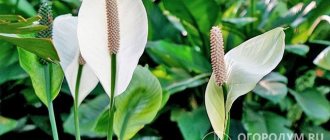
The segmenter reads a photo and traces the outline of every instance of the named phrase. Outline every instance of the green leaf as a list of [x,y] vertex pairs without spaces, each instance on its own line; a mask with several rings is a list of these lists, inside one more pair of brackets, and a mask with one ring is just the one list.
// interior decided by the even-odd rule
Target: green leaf
[[[119,96],[115,97],[116,103],[116,108],[114,125],[115,133],[119,136],[124,137],[124,139],[131,138],[139,130],[146,124],[153,120],[157,112],[160,108],[162,101],[162,94],[160,85],[158,81],[151,73],[148,69],[138,66],[135,71],[131,82],[129,86],[125,92]],[[107,135],[108,113],[108,107],[109,99],[106,94],[102,94],[94,99],[82,104],[79,108],[79,112],[80,130],[82,136],[95,137],[103,137]],[[71,111],[70,115],[64,124],[64,131],[73,135],[75,134],[73,114],[73,111]],[[143,80],[146,82],[139,82]]]
[[8,34],[0,34],[0,40],[2,40],[15,45],[26,50],[35,54],[47,60],[52,61],[60,61],[59,57],[50,39],[32,38],[24,38],[18,37],[14,35]]
[[156,42],[151,42],[147,44],[147,53],[151,56],[153,60],[159,64],[163,64],[167,66],[172,67],[182,68],[189,72],[201,73],[210,72],[211,70],[211,66],[210,64],[204,56],[200,53],[188,46],[183,45],[179,45],[164,41],[158,41]]
[[138,66],[135,71],[131,82],[129,86],[124,93],[116,97],[115,106],[116,104],[116,110],[114,118],[114,132],[119,138],[123,140],[130,139],[141,129],[147,124],[151,122],[155,118],[157,113],[160,108],[162,99],[162,91],[161,86],[159,82],[155,76],[153,76],[149,70],[140,66]]
[[228,22],[234,24],[238,27],[240,28],[256,21],[257,20],[256,18],[248,17],[244,17],[240,18],[229,18],[223,19],[224,22]]
[[217,3],[213,0],[196,0],[192,1],[188,0],[164,0],[163,2],[166,9],[168,10],[174,15],[190,23],[200,29],[203,33],[209,32],[210,28],[212,27],[216,20],[219,12],[219,8]]
[[207,116],[206,111],[204,106],[202,106],[196,109],[191,112],[189,112],[182,110],[173,110],[171,113],[171,120],[177,122],[178,125],[183,136],[185,140],[201,140],[205,136],[209,129],[211,125],[210,124]]
[[22,16],[18,15],[0,15],[0,20],[9,21],[25,21],[25,20]]
[[63,72],[59,64],[47,63],[49,64],[45,65],[41,64],[40,59],[39,57],[29,52],[22,49],[18,49],[19,55],[20,64],[23,69],[28,73],[31,79],[33,85],[34,91],[35,89],[36,94],[43,103],[47,106],[48,106],[48,102],[46,92],[45,67],[46,69],[47,65],[51,65],[50,74],[51,79],[50,82],[51,88],[51,99],[54,100],[59,93],[59,92],[61,88],[62,82],[64,78]]
[[188,73],[182,69],[173,68],[169,68],[163,65],[159,65],[161,66],[156,67],[156,69],[152,70],[152,72],[159,80],[164,90],[166,90],[169,94],[173,94],[178,92],[183,91],[188,88],[192,88],[200,86],[208,82],[208,77],[209,79],[210,74],[206,73],[205,74],[201,74],[194,76],[192,76]]
[[34,33],[47,29],[47,26],[44,26],[36,24],[34,24],[42,18],[39,16],[32,17],[28,19],[20,19],[21,18],[20,16],[12,15],[8,15],[3,17],[5,19],[13,20],[15,19],[14,16],[17,19],[19,19],[17,22],[6,22],[6,20],[4,22],[6,23],[1,23],[0,21],[0,33],[13,34],[25,34]]
[[[104,137],[108,134],[105,133],[107,129],[103,132],[94,131],[94,127],[95,128],[97,123],[107,107],[108,107],[109,101],[109,97],[104,93],[95,98],[80,105],[79,108],[79,112],[80,132],[81,136],[96,137]],[[73,135],[75,134],[74,121],[74,113],[72,108],[70,115],[65,121],[63,126],[65,132]],[[107,122],[106,124],[101,124],[107,126]]]
[[153,0],[143,0],[144,5],[146,9],[148,16],[149,27],[148,32],[148,39],[151,40],[158,40],[166,38],[168,38],[174,41],[178,42],[180,38],[180,33],[170,22],[161,10]]
[[4,42],[0,42],[0,46],[2,47],[2,46],[4,47],[0,49],[0,69],[1,73],[0,78],[0,84],[10,80],[16,80],[24,78],[28,77],[27,76],[26,72],[21,68],[19,64],[18,59],[17,49],[13,47],[10,47],[13,45]]
[[320,93],[320,92],[315,89],[310,88],[298,93],[292,90],[289,90],[289,92],[293,95],[300,106],[304,112],[309,118],[313,120],[313,122],[317,124],[321,124],[327,122],[330,118],[330,104],[326,97]]
[[275,103],[277,103],[281,101],[286,95],[288,91],[288,89],[286,85],[287,83],[287,78],[284,76],[277,73],[272,72],[264,77],[257,85],[254,89],[253,91],[260,96],[269,100]]
[[49,118],[46,116],[41,116],[33,115],[31,116],[30,117],[30,118],[34,124],[35,125],[44,132],[49,135],[52,135],[51,126],[49,123]]
[[0,117],[0,136],[15,129],[18,124],[19,123],[15,120],[1,116]]
[[14,63],[16,64],[9,65],[8,67],[0,68],[1,73],[0,78],[0,84],[1,84],[7,81],[14,80],[22,79],[28,77],[28,76],[24,70],[22,69],[18,63]]
[[30,25],[22,27],[16,27],[10,26],[10,24],[8,25],[0,25],[0,31],[1,33],[14,34],[24,34],[33,33],[44,30],[44,29],[48,29],[47,28],[46,26],[38,25]]
[[309,51],[309,47],[305,45],[301,44],[299,45],[286,45],[285,51],[286,50],[288,52],[302,56],[306,56],[306,55]]
[[330,139],[330,131],[325,129],[320,126],[315,126],[307,124],[303,124],[301,128],[301,132],[306,136],[310,135],[314,135],[316,139],[316,135],[317,137],[317,139],[322,139],[326,140]]
[[179,18],[182,24],[187,31],[189,40],[195,45],[200,47],[200,48],[204,54],[208,55],[210,51],[209,48],[209,31],[216,21],[220,12],[220,6],[213,0],[192,0],[194,1],[188,0],[166,0],[162,1],[164,5],[164,8],[170,12],[173,15]]
[[[288,128],[292,125],[290,121],[283,117],[271,112],[261,111],[255,111],[249,108],[245,108],[244,111],[242,122],[244,126],[248,133],[252,135],[257,134],[257,135],[268,134],[276,134],[278,139],[282,133],[293,135],[293,131]],[[286,140],[291,140],[291,139],[287,137],[282,137]],[[252,140],[252,137],[248,138]]]
[[17,7],[17,10],[22,12],[28,16],[33,16],[37,14],[36,10],[34,9],[33,5],[32,5],[26,0],[18,0],[20,1],[14,0],[5,0],[5,2],[4,3],[15,8],[16,9]]

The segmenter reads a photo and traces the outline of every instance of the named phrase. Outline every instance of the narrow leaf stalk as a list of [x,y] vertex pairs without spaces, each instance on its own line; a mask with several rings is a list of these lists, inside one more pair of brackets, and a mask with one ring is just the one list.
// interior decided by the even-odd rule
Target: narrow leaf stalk
[[74,115],[75,131],[75,136],[76,140],[80,140],[81,139],[80,137],[79,120],[79,111],[78,107],[79,97],[79,90],[81,77],[83,66],[84,65],[79,65],[77,77],[75,90],[74,105]]
[[46,64],[44,70],[45,74],[46,88],[46,92],[48,103],[48,107],[49,117],[51,125],[52,132],[53,138],[55,140],[59,140],[57,128],[56,123],[54,110],[52,101],[51,88],[51,74],[52,64]]
[[115,89],[116,82],[115,84],[116,78],[116,54],[111,54],[111,91],[109,107],[109,115],[108,130],[108,134],[107,138],[108,140],[112,140],[113,134],[113,123],[115,108],[114,104],[115,100],[114,101]]

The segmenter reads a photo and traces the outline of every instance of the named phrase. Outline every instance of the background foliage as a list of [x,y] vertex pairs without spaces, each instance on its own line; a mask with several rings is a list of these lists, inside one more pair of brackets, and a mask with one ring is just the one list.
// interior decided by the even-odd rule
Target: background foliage
[[[212,131],[206,112],[204,104],[204,92],[211,70],[209,51],[209,29],[215,25],[221,26],[224,36],[225,50],[228,51],[244,41],[259,34],[279,26],[286,27],[286,53],[280,65],[271,73],[262,79],[254,90],[236,101],[231,111],[231,135],[235,136],[239,133],[324,133],[325,139],[330,139],[330,101],[330,81],[330,72],[314,65],[313,60],[321,51],[330,45],[330,0],[324,0],[259,0],[240,0],[236,1],[214,0],[143,0],[149,19],[149,41],[145,52],[140,61],[140,65],[147,65],[160,82],[163,93],[161,103],[162,108],[155,119],[141,130],[134,138],[139,139],[145,138],[156,139],[180,139],[195,140],[202,139],[207,133]],[[20,67],[18,57],[17,48],[7,42],[0,40],[0,139],[22,139],[28,137],[42,140],[51,139],[46,107],[41,102],[34,93],[31,81],[26,72]],[[104,139],[105,134],[102,125],[104,121],[104,112],[108,103],[104,92],[99,85],[83,104],[80,109],[81,133],[85,139]],[[72,98],[69,93],[68,87],[65,82],[60,93],[54,102],[56,116],[61,139],[73,139]],[[40,4],[40,0],[0,0],[0,15],[16,14],[26,18],[35,16]],[[51,0],[55,16],[70,13],[76,16],[80,4],[80,0]],[[155,96],[149,98],[155,100],[161,98]],[[37,45],[32,42],[30,46]]]

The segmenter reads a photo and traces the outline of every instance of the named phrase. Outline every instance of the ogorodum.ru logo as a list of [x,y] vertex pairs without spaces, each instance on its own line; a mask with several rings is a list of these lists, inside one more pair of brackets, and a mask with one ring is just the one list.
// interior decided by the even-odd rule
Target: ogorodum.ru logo
[[306,133],[308,134],[300,133],[301,134],[295,133],[245,133],[240,133],[237,137],[238,140],[324,140],[324,134],[322,133]]
[[[234,137],[234,139],[241,140],[325,140],[324,138],[324,134],[322,133],[281,133],[241,133]],[[204,136],[202,140],[222,140],[217,136],[215,132],[210,132]],[[227,138],[227,140],[231,140],[233,137],[233,135],[231,139],[228,135],[224,135],[225,138]]]

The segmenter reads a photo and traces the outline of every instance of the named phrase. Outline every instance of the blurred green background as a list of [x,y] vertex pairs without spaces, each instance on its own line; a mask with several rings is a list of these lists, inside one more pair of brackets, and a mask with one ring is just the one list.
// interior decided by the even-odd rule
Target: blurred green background
[[[207,116],[204,104],[204,92],[211,73],[209,31],[212,26],[220,26],[223,30],[225,50],[228,51],[248,39],[279,26],[286,27],[286,46],[284,58],[277,68],[263,79],[254,90],[236,101],[231,111],[231,135],[233,140],[237,139],[237,133],[323,133],[325,140],[330,140],[330,93],[330,71],[314,66],[313,61],[320,52],[330,45],[330,0],[239,0],[235,1],[215,0],[142,0],[148,13],[149,27],[149,37],[147,47],[140,61],[140,65],[148,65],[153,74],[158,78],[161,83],[166,104],[158,114],[157,118],[150,124],[145,126],[133,139],[170,139],[201,140],[212,129]],[[47,109],[35,95],[29,77],[19,65],[17,49],[10,44],[0,41],[0,140],[11,140],[31,138],[35,140],[46,140],[51,139],[51,133]],[[84,139],[105,139],[106,134],[98,129],[98,119],[107,105],[108,101],[102,89],[99,85],[80,107],[81,134]],[[61,92],[54,102],[54,106],[58,125],[60,138],[65,140],[74,139],[74,129],[71,109],[73,102],[66,83],[63,84]],[[0,0],[0,15],[16,14],[28,18],[36,15],[41,1],[37,0]],[[70,13],[77,16],[80,4],[80,0],[51,0],[54,16]]]

